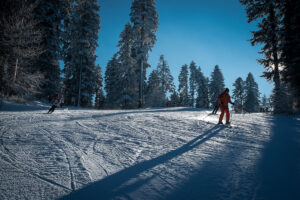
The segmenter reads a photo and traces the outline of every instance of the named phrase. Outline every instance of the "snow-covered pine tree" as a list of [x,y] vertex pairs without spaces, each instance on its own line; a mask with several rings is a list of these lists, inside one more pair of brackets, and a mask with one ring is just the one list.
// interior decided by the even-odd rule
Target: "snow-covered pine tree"
[[252,73],[249,73],[246,79],[245,84],[245,97],[244,110],[248,112],[258,112],[259,110],[259,106],[260,102],[259,99],[260,93],[259,95],[258,85],[255,81],[253,76]]
[[177,94],[176,90],[174,90],[170,97],[170,105],[168,106],[173,107],[175,107],[181,105],[179,104],[180,100],[178,93]]
[[35,14],[36,18],[40,21],[39,26],[40,29],[43,30],[42,45],[43,49],[41,54],[35,65],[39,67],[41,72],[44,74],[44,81],[43,81],[41,98],[47,98],[47,96],[52,96],[60,92],[61,88],[60,81],[60,74],[61,74],[59,61],[60,57],[60,26],[62,18],[61,14],[62,4],[62,0],[54,0],[50,1],[44,0],[40,0],[38,6],[35,10]]
[[[280,113],[290,113],[294,112],[295,110],[293,111],[293,108],[296,109],[293,104],[295,104],[294,101],[293,91],[290,87],[290,85],[285,82],[281,81],[279,91],[278,89],[280,95],[279,97],[282,103],[284,104],[279,105],[281,110]],[[279,113],[275,111],[275,106],[278,102],[278,95],[276,95],[275,86],[272,91],[271,97],[270,97],[274,113]]]
[[264,94],[261,100],[261,111],[263,112],[267,112],[268,110],[268,99],[266,95]]
[[121,80],[120,73],[121,64],[118,61],[115,54],[114,56],[113,56],[113,57],[108,63],[106,67],[105,76],[105,81],[106,101],[106,106],[110,108],[120,108],[120,105],[117,105],[117,102],[120,96],[119,91],[122,90]]
[[[67,59],[65,64],[70,68],[69,72],[72,73],[67,77],[71,77],[72,87],[74,88],[65,88],[72,91],[77,90],[77,92],[70,94],[72,95],[71,99],[75,99],[77,106],[91,106],[92,99],[95,91],[95,84],[96,78],[95,73],[95,63],[96,57],[95,53],[97,45],[98,33],[100,26],[100,17],[98,13],[99,9],[98,2],[97,0],[87,0],[83,1],[77,0],[72,6],[71,12],[70,23],[67,28],[66,32],[70,35],[70,40],[66,55]],[[73,100],[70,102],[74,102]]]
[[163,55],[161,55],[159,61],[159,62],[157,66],[157,71],[159,75],[160,82],[162,89],[167,96],[167,92],[171,92],[170,93],[174,91],[175,87],[173,80],[174,80],[173,76],[171,74],[170,69],[168,65],[166,60],[165,60]]
[[233,85],[234,86],[232,98],[234,102],[237,106],[241,106],[243,108],[245,100],[245,84],[241,77],[238,77],[235,81]]
[[133,52],[134,58],[138,61],[138,65],[136,65],[136,71],[139,75],[138,81],[139,83],[139,107],[141,107],[143,103],[143,87],[144,79],[146,72],[148,54],[151,50],[156,40],[155,34],[158,26],[158,16],[156,10],[155,0],[133,0],[130,15],[130,19],[133,25],[134,45],[133,43],[134,54]]
[[216,65],[213,72],[212,72],[209,84],[209,97],[211,106],[215,105],[214,104],[217,100],[219,94],[224,91],[224,78],[222,73],[218,65]]
[[209,79],[204,76],[202,72],[200,67],[199,66],[196,70],[196,88],[197,92],[196,105],[197,108],[208,108],[209,106],[209,91],[208,87]]
[[188,64],[187,66],[186,64],[181,67],[181,70],[178,78],[179,82],[178,92],[180,100],[179,105],[184,106],[189,106],[189,102],[190,102],[189,98],[188,85],[188,74],[189,76],[188,69]]
[[120,35],[121,39],[118,45],[120,49],[117,54],[118,63],[120,63],[120,67],[118,72],[120,73],[120,83],[119,81],[121,90],[119,92],[120,97],[118,99],[117,104],[121,106],[121,108],[134,108],[137,106],[138,98],[137,91],[138,93],[138,85],[137,81],[138,77],[135,71],[136,60],[132,58],[133,33],[132,30],[130,23],[127,23],[123,31]]
[[145,101],[148,107],[149,106],[155,107],[160,106],[164,106],[167,101],[166,97],[168,92],[170,93],[174,91],[175,90],[175,86],[173,82],[173,78],[170,72],[170,70],[166,60],[165,60],[163,55],[161,55],[156,70],[153,70],[149,77],[148,86],[146,92],[146,96]]
[[95,108],[99,109],[104,107],[105,99],[104,93],[103,90],[103,81],[101,69],[100,65],[98,64],[95,70],[96,77],[95,86],[95,94],[96,94],[95,98],[95,102],[94,104]]
[[160,107],[164,105],[166,101],[166,95],[163,89],[161,82],[161,78],[159,73],[158,70],[153,70],[150,74],[148,81],[146,92],[145,105],[151,107]]
[[282,51],[280,48],[282,41],[281,37],[280,20],[281,18],[279,10],[280,10],[280,1],[268,0],[257,1],[247,0],[240,0],[241,3],[245,5],[249,23],[255,21],[261,21],[257,24],[258,30],[252,32],[253,36],[251,40],[252,45],[259,44],[263,44],[262,51],[264,58],[257,61],[264,66],[266,71],[264,72],[263,76],[270,80],[274,82],[273,96],[274,104],[274,112],[277,113],[286,112],[281,106],[285,104],[283,97],[284,96],[281,84],[280,71],[280,66]]
[[195,106],[195,94],[197,82],[197,67],[195,62],[193,60],[190,64],[189,69],[190,69],[189,86],[189,93],[190,93],[189,95],[191,99],[190,100],[190,106],[193,107]]

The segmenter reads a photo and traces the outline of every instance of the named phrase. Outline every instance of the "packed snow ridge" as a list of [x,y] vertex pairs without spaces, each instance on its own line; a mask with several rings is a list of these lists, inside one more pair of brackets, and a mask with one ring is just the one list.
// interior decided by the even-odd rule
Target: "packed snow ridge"
[[164,199],[175,200],[182,199],[299,199],[300,167],[300,116],[279,116],[259,113],[251,114],[232,114],[232,128],[216,124],[218,120],[218,115],[211,115],[209,110],[179,107],[171,108],[128,110],[100,110],[68,108],[57,109],[53,114],[45,114],[50,106],[41,104],[26,106],[5,102],[0,112],[0,199],[98,199],[102,200],[111,199],[149,200]]

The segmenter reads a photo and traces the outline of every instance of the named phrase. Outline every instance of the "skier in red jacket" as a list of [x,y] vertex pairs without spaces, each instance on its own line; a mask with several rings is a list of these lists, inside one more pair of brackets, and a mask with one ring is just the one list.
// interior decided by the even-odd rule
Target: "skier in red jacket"
[[221,112],[219,119],[218,125],[219,124],[223,124],[222,119],[223,121],[224,111],[226,114],[226,124],[229,125],[230,125],[230,115],[229,111],[228,104],[229,103],[233,105],[235,104],[231,101],[229,93],[229,89],[227,87],[218,97],[218,102]]

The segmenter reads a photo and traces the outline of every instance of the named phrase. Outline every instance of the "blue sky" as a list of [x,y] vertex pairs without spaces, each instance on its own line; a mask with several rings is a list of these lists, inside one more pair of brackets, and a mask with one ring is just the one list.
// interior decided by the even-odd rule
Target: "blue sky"
[[[273,85],[260,76],[264,69],[256,60],[262,56],[257,53],[261,50],[259,46],[252,46],[248,40],[252,37],[250,31],[256,29],[255,24],[248,24],[244,7],[236,0],[156,0],[156,7],[159,17],[159,26],[156,35],[157,41],[149,56],[148,62],[152,67],[147,71],[148,75],[152,70],[156,68],[160,55],[163,54],[169,65],[177,87],[180,69],[183,64],[189,64],[193,60],[200,67],[205,76],[210,76],[215,65],[219,65],[224,75],[226,87],[233,89],[232,85],[237,77],[241,76],[244,80],[250,71],[259,85],[260,93],[269,95]],[[125,25],[129,20],[130,9],[132,0],[99,0],[101,21],[101,29],[99,33],[99,46],[96,53],[98,57],[96,62],[100,64],[104,73],[107,62],[111,59],[114,53],[118,51],[117,44],[119,40],[119,36]]]

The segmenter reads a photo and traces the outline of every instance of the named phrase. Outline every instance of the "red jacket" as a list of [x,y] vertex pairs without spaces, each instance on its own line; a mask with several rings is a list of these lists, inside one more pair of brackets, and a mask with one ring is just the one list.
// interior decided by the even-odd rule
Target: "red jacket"
[[226,107],[228,107],[228,103],[234,104],[231,102],[230,95],[225,92],[225,91],[221,93],[218,97],[218,101],[220,108],[221,106]]

